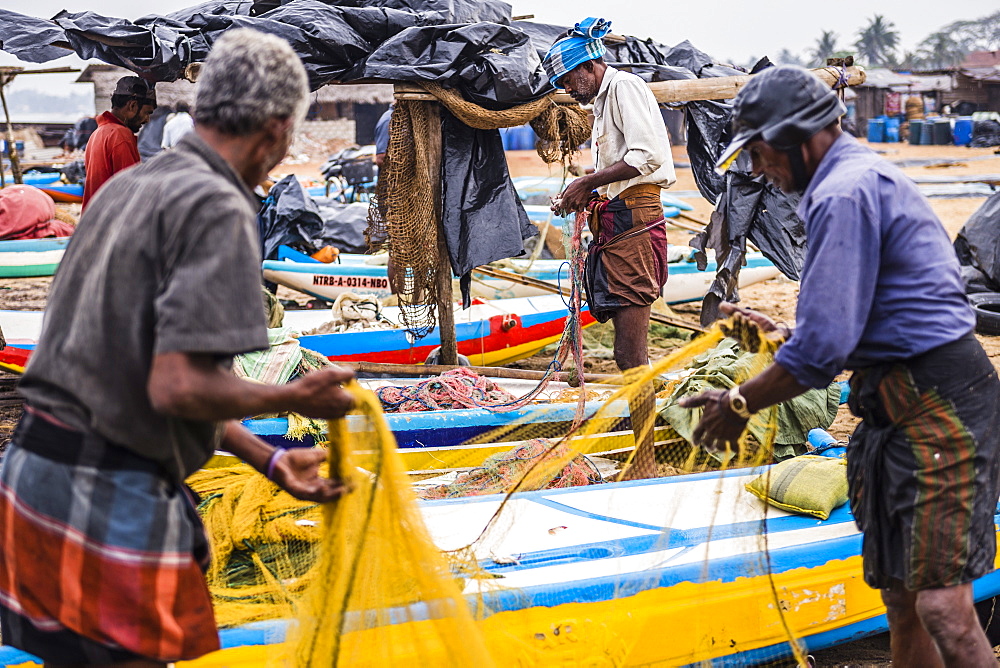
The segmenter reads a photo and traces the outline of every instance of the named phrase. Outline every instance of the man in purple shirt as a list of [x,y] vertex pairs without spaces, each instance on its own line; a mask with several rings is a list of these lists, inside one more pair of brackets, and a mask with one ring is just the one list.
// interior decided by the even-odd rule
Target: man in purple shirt
[[798,214],[805,220],[809,246],[802,274],[794,334],[760,314],[728,304],[722,310],[753,323],[769,335],[787,339],[766,371],[733,390],[709,392],[684,400],[685,407],[705,407],[694,440],[714,450],[735,445],[752,413],[828,383],[845,368],[852,370],[850,409],[862,419],[847,450],[851,508],[864,537],[862,553],[866,583],[881,590],[888,612],[894,664],[908,666],[996,666],[996,660],[973,608],[971,581],[993,570],[996,547],[993,515],[999,498],[997,444],[1000,433],[1000,380],[973,333],[974,316],[964,294],[957,260],[944,229],[910,179],[839,129],[843,105],[824,84],[802,67],[777,67],[756,76],[741,91],[734,104],[734,138],[719,164],[726,168],[743,148],[749,151],[755,174],[763,174],[785,192],[803,192]]

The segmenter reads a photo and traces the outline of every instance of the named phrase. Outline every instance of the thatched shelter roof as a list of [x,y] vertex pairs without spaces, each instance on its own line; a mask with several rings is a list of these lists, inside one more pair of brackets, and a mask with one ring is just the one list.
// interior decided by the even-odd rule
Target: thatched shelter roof
[[[311,94],[311,102],[316,103],[343,103],[388,104],[393,100],[393,86],[389,84],[356,84],[354,85],[327,85]],[[102,63],[88,65],[76,80],[77,83],[94,83],[95,107],[97,115],[110,108],[110,97],[118,80],[122,77],[135,74],[126,69]],[[158,103],[162,105],[173,105],[182,101],[193,104],[194,98],[195,84],[185,80],[179,80],[174,82],[161,82],[156,85]]]

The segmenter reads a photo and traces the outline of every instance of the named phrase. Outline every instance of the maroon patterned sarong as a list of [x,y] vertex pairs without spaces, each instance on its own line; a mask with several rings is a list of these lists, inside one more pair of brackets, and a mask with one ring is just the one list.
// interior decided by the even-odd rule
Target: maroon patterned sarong
[[648,306],[658,298],[667,279],[667,243],[662,205],[660,199],[660,187],[650,184],[640,184],[627,189],[611,200],[600,200],[594,203],[591,212],[590,225],[595,238],[588,250],[585,284],[590,311],[599,322],[606,322],[621,308],[629,306]]

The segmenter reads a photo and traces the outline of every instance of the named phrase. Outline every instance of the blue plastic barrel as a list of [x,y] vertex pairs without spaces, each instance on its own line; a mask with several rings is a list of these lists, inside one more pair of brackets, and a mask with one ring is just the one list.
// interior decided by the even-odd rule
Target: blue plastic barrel
[[912,145],[920,145],[922,127],[924,124],[924,119],[914,119],[909,122],[909,143]]
[[[24,151],[24,142],[20,140],[16,140],[14,144],[18,154],[23,157]],[[0,151],[4,155],[9,155],[9,151],[8,144],[7,140],[0,140]]]
[[508,150],[512,150],[511,145],[512,131],[511,133],[512,128],[500,128],[500,132],[503,149],[506,151]]
[[934,122],[934,143],[938,145],[948,145],[953,143],[952,129],[950,119],[942,118]]
[[963,146],[967,146],[971,143],[974,124],[972,116],[963,116],[956,119],[953,131],[953,137],[955,145]]
[[934,130],[935,122],[932,120],[925,120],[921,128],[921,134],[920,145],[932,145],[934,142]]
[[880,143],[885,141],[885,120],[880,118],[869,119],[868,124],[868,142],[873,143]]
[[899,135],[900,119],[897,117],[888,117],[885,122],[885,142],[899,142]]
[[518,127],[520,140],[520,150],[532,150],[535,148],[536,136],[533,130],[529,125]]

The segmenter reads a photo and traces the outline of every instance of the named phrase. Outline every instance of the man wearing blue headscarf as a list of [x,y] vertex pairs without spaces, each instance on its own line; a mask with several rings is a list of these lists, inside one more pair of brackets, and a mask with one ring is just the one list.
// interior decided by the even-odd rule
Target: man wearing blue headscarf
[[[572,181],[552,207],[565,212],[590,210],[590,226],[595,238],[588,251],[585,284],[590,311],[600,322],[613,321],[615,333],[614,356],[621,371],[648,364],[647,338],[651,305],[660,295],[667,278],[667,244],[660,190],[676,182],[666,129],[655,98],[642,78],[607,65],[603,59],[606,49],[602,38],[610,32],[611,24],[603,19],[588,18],[551,46],[542,63],[553,86],[563,88],[580,104],[593,104],[594,121],[592,143],[595,172]],[[639,446],[626,478],[652,477],[656,472],[652,441],[652,392],[632,406],[633,426]]]

